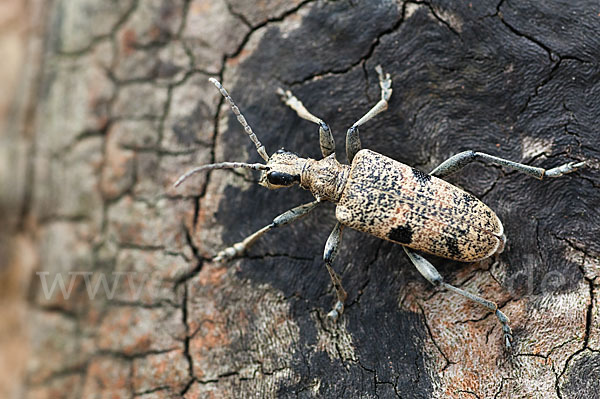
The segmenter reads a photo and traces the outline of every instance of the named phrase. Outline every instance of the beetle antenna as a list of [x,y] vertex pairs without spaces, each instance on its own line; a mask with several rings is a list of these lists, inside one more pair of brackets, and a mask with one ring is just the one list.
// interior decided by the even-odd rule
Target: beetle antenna
[[230,106],[233,112],[236,116],[239,123],[243,126],[245,131],[249,136],[250,140],[255,144],[257,151],[262,158],[266,161],[268,161],[269,157],[264,147],[257,137],[236,105],[226,90],[219,81],[214,78],[210,78],[209,81],[215,85],[226,100]]
[[266,165],[258,163],[252,164],[240,162],[223,162],[221,163],[209,164],[200,166],[192,169],[180,176],[173,186],[176,187],[180,185],[184,181],[192,175],[204,170],[221,169],[226,169],[243,168],[257,170],[267,170],[270,168]]

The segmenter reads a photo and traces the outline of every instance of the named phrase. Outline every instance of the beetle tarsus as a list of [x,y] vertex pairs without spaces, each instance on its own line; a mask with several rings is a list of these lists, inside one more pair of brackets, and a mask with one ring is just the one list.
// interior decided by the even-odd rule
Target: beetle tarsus
[[501,311],[497,308],[495,313],[497,318],[498,318],[502,325],[502,329],[504,334],[505,344],[507,350],[511,350],[512,346],[513,337],[512,335],[512,331],[508,323],[510,322],[509,318]]
[[581,162],[570,162],[554,168],[545,171],[544,177],[559,177],[565,174],[573,172],[585,165],[585,161]]
[[342,302],[338,300],[335,304],[331,311],[327,314],[327,317],[331,319],[332,321],[336,322],[339,318],[339,316],[343,313],[344,309],[344,307],[343,302]]
[[299,117],[319,125],[319,140],[323,158],[335,152],[335,142],[330,128],[323,120],[317,117],[307,110],[301,101],[296,98],[290,90],[284,90],[278,87],[277,92],[280,96],[282,101],[293,110],[296,112]]
[[215,262],[225,262],[240,256],[244,253],[246,247],[242,241],[235,244],[218,252],[216,256],[211,259]]

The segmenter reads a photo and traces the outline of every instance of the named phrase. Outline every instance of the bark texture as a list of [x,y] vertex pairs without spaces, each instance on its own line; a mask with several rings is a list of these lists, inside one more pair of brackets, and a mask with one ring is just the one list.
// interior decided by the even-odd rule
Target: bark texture
[[[32,398],[230,398],[260,397],[471,398],[600,398],[600,249],[599,232],[600,8],[597,1],[487,1],[433,0],[429,1],[205,0],[56,0],[43,3],[44,40],[29,99],[35,103],[12,126],[25,144],[24,183],[14,229],[35,247],[38,262],[29,287],[28,332],[22,346],[30,353],[19,397]],[[275,215],[312,198],[300,189],[268,191],[256,184],[257,174],[220,170],[195,177],[177,190],[171,187],[177,176],[193,165],[221,161],[259,161],[258,154],[207,77],[218,77],[228,89],[270,154],[283,146],[302,155],[319,158],[318,129],[282,104],[274,89],[288,88],[334,129],[338,159],[344,159],[344,131],[380,97],[375,68],[379,64],[392,75],[394,92],[388,110],[360,129],[363,146],[427,172],[455,153],[471,149],[542,167],[552,167],[573,160],[587,160],[585,169],[559,179],[540,181],[497,167],[476,163],[449,179],[486,202],[503,220],[508,241],[502,255],[473,265],[431,258],[449,282],[498,302],[511,320],[516,344],[512,358],[503,351],[501,328],[492,314],[463,298],[431,287],[414,269],[400,246],[346,229],[335,266],[349,295],[345,314],[335,325],[324,317],[335,297],[320,256],[335,221],[333,205],[324,205],[298,223],[270,232],[242,258],[222,265],[209,261],[216,252],[269,223]],[[56,282],[62,276],[67,296]]]

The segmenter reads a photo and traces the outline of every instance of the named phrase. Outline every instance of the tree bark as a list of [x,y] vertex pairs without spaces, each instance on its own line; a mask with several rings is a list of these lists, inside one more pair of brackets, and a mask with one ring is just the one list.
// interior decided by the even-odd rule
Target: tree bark
[[[44,30],[37,72],[25,82],[34,86],[12,129],[24,143],[23,192],[11,232],[34,246],[37,262],[28,288],[27,334],[21,345],[29,355],[18,397],[43,398],[365,397],[458,398],[600,398],[600,244],[597,238],[600,203],[598,165],[600,101],[600,9],[596,1],[339,1],[148,0],[142,1],[54,0],[43,6]],[[209,78],[217,77],[228,90],[270,154],[283,147],[308,157],[320,158],[317,126],[301,119],[278,99],[276,87],[289,89],[334,130],[338,160],[344,160],[345,130],[379,99],[376,64],[392,75],[393,91],[389,109],[361,128],[362,146],[427,172],[461,150],[475,150],[548,169],[570,161],[587,161],[584,169],[560,178],[538,181],[507,169],[476,162],[447,180],[482,198],[502,218],[508,242],[503,253],[487,261],[469,264],[431,258],[447,281],[497,302],[510,319],[515,336],[512,355],[503,350],[502,329],[493,314],[461,297],[430,286],[411,265],[401,247],[346,228],[335,266],[349,295],[344,315],[336,324],[325,318],[335,296],[321,258],[324,244],[335,223],[334,205],[325,204],[298,223],[269,232],[240,259],[224,263],[210,261],[219,250],[241,240],[286,210],[313,198],[299,188],[271,191],[257,185],[258,173],[228,170],[199,174],[177,189],[171,186],[179,175],[194,165],[225,161],[262,161]],[[21,249],[15,256],[21,260],[30,253]]]

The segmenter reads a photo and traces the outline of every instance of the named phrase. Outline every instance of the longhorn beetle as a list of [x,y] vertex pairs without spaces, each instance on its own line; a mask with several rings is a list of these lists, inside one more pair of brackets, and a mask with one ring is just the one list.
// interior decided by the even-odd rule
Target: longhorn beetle
[[222,85],[214,78],[208,79],[219,89],[266,164],[259,163],[225,162],[199,166],[182,175],[173,186],[177,186],[196,172],[213,169],[244,168],[262,171],[259,184],[270,189],[288,187],[297,184],[313,193],[315,200],[291,209],[274,218],[272,222],[241,241],[221,251],[214,257],[215,261],[228,260],[241,255],[260,237],[268,231],[300,219],[324,201],[330,201],[337,205],[335,211],[337,222],[325,245],[323,259],[336,292],[337,300],[328,316],[335,320],[342,314],[347,294],[332,264],[337,254],[344,227],[349,227],[402,245],[405,252],[421,274],[430,282],[466,297],[494,312],[502,326],[506,347],[511,348],[512,336],[508,318],[495,303],[446,283],[435,267],[415,250],[458,261],[469,262],[483,260],[503,250],[505,237],[502,223],[491,209],[472,195],[440,179],[459,170],[474,160],[482,160],[518,171],[539,179],[546,177],[557,177],[580,168],[585,162],[570,162],[548,170],[514,162],[476,151],[467,151],[456,154],[435,168],[428,174],[367,149],[361,149],[358,128],[379,113],[387,109],[392,90],[390,74],[384,74],[381,66],[376,66],[382,98],[346,131],[346,152],[349,165],[340,164],[335,157],[335,145],[331,130],[325,122],[308,111],[290,91],[277,90],[284,103],[294,110],[298,116],[318,125],[322,160],[303,158],[296,154],[282,149],[269,156],[242,114]]

